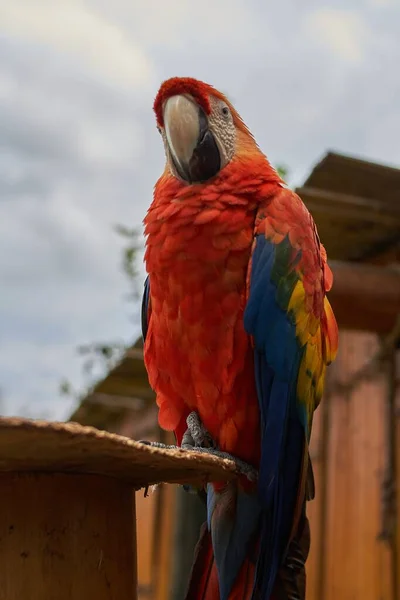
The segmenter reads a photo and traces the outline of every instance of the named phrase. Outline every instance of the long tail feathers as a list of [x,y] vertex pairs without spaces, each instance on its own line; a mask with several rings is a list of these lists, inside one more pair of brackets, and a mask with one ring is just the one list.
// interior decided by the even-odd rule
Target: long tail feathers
[[212,545],[211,534],[208,530],[207,523],[204,523],[201,529],[200,538],[196,546],[193,565],[185,598],[185,600],[220,600],[219,586],[217,568],[214,559]]
[[[283,565],[279,570],[271,600],[305,600],[306,584],[305,562],[308,556],[310,545],[310,529],[305,509],[300,520],[298,530],[289,547],[288,553]],[[204,523],[201,532],[200,539],[196,547],[194,563],[185,600],[221,600],[219,590],[217,570],[213,555],[211,536],[206,523]],[[255,575],[255,561],[250,557],[244,563],[229,596],[229,600],[261,600],[262,596],[253,590]],[[258,549],[256,544],[254,552]]]
[[[204,523],[201,532],[199,541],[196,547],[194,561],[190,577],[189,585],[186,593],[185,600],[221,600],[219,589],[218,573],[213,553],[211,536],[206,523]],[[236,581],[229,594],[228,600],[251,600],[253,592],[255,575],[255,561],[248,557],[243,564]]]

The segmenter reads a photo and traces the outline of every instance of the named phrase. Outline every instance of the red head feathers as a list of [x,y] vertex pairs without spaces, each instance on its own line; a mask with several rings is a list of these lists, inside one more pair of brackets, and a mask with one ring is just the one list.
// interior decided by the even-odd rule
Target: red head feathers
[[217,97],[223,97],[220,93],[211,86],[193,78],[184,78],[174,77],[162,83],[153,106],[156,116],[158,125],[163,127],[163,105],[170,96],[187,94],[192,96],[194,100],[195,100],[208,116],[211,112],[211,108],[209,100],[209,94],[211,93]]

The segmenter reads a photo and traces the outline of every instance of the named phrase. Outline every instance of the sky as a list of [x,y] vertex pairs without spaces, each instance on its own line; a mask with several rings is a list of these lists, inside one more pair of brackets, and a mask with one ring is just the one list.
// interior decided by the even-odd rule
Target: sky
[[125,299],[129,286],[120,266],[122,241],[112,228],[117,224],[140,228],[165,159],[151,108],[160,83],[171,76],[192,76],[210,83],[228,95],[273,164],[286,164],[290,169],[289,184],[299,185],[328,149],[400,167],[400,79],[397,68],[400,63],[400,0],[281,0],[277,3],[264,0],[135,0],[0,0],[0,413],[65,420],[74,408],[74,400],[59,395],[59,382],[66,377],[79,390],[84,389],[82,362],[76,351],[77,346],[97,341],[133,342],[140,332],[137,311]]

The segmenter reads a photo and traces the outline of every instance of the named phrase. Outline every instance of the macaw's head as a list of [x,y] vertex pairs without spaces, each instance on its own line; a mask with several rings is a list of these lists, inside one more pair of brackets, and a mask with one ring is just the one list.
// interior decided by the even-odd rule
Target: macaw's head
[[236,157],[254,152],[261,154],[253,137],[230,102],[218,91],[209,85],[192,78],[172,78],[162,84],[154,103],[154,108],[158,128],[163,138],[168,165],[174,176],[188,183],[197,183],[204,182],[215,176]]

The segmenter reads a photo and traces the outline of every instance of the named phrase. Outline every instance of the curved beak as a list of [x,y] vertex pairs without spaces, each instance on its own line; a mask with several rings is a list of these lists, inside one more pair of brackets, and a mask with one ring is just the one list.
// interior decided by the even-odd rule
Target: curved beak
[[215,175],[219,171],[221,163],[219,150],[213,135],[209,128],[207,117],[201,107],[185,95],[176,95],[171,97],[166,101],[163,112],[165,133],[168,146],[176,171],[182,178],[190,183],[204,181]]

